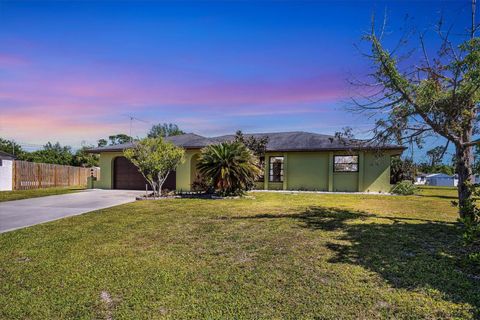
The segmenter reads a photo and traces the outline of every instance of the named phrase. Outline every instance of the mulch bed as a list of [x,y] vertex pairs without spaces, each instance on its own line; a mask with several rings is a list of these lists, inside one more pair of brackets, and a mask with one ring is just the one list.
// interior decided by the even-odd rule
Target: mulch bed
[[[165,194],[159,197],[153,197],[153,193],[148,194],[148,198],[144,195],[136,197],[136,200],[150,200],[173,199],[179,199],[183,198],[188,199],[237,199],[242,198],[241,196],[231,196],[225,197],[210,193],[183,192],[185,193],[173,193]],[[250,196],[242,196],[245,198],[255,198]]]

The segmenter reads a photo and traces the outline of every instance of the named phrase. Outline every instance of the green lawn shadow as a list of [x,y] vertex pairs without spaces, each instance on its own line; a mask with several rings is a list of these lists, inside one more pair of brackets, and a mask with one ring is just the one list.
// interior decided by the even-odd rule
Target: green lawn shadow
[[[393,287],[411,290],[428,290],[433,288],[441,292],[444,298],[456,303],[468,303],[473,307],[476,317],[480,317],[480,279],[474,276],[468,266],[462,265],[462,247],[459,227],[456,223],[432,220],[400,217],[382,217],[364,212],[343,210],[336,208],[311,207],[303,212],[291,214],[263,214],[246,217],[236,217],[232,219],[295,219],[301,227],[316,231],[329,231],[342,230],[337,240],[346,240],[350,244],[328,243],[327,247],[335,253],[334,257],[329,260],[330,264],[345,263],[361,266],[378,274]],[[381,224],[378,220],[374,222],[366,222],[371,217],[386,219]]]

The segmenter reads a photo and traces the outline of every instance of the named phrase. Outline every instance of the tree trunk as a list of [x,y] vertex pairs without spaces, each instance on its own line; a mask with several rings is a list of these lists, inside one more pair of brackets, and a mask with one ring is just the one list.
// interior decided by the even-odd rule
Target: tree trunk
[[456,169],[458,176],[458,183],[457,190],[458,188],[459,208],[459,213],[461,218],[469,218],[473,219],[473,210],[471,203],[473,178],[472,171],[473,160],[472,147],[465,147],[458,145],[456,147]]
[[153,197],[155,200],[157,190],[156,189],[156,183],[152,183],[151,185],[152,185]]
[[164,183],[168,177],[168,176],[170,172],[169,170],[166,175],[164,176],[166,177],[160,177],[162,176],[158,175],[159,194],[160,198],[162,194],[162,188]]

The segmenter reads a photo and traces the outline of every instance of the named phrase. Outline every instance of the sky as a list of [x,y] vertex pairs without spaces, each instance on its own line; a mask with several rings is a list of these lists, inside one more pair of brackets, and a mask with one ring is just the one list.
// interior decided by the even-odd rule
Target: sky
[[[302,131],[332,134],[344,127],[352,127],[358,137],[367,137],[372,127],[372,120],[346,110],[360,89],[349,84],[352,79],[362,79],[371,68],[356,46],[362,46],[361,37],[370,30],[372,13],[381,20],[387,15],[387,43],[395,44],[407,26],[414,26],[418,31],[431,30],[441,15],[460,32],[469,25],[470,5],[469,1],[332,1],[264,1],[164,2],[93,1],[73,2],[9,1],[1,0],[0,5],[0,137],[13,139],[28,148],[34,148],[50,141],[79,147],[83,144],[95,144],[98,139],[121,132],[142,138],[154,123],[175,122],[185,131],[210,136],[232,133],[239,129],[245,132]],[[432,146],[443,142],[434,138],[428,142]],[[415,151],[422,158],[424,151]]]

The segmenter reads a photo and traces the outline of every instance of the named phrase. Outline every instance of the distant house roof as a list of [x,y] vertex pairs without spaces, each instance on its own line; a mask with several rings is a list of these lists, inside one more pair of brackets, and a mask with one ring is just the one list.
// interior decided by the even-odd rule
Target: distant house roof
[[[244,134],[245,137],[253,136],[259,138],[264,137],[268,137],[267,151],[273,152],[278,151],[330,151],[353,150],[371,150],[375,149],[404,151],[405,147],[397,145],[383,145],[379,146],[372,143],[360,140],[346,139],[340,139],[333,136],[306,132],[275,132],[271,133],[264,133]],[[167,137],[166,140],[171,142],[178,146],[188,149],[198,149],[210,145],[232,140],[235,138],[235,135],[226,135],[214,137],[205,137],[190,133],[182,135]],[[132,147],[133,143],[122,144],[95,148],[90,149],[89,152],[95,153],[121,151]]]
[[454,176],[443,173],[431,173],[433,174],[429,174],[425,177],[430,178],[454,178]]
[[15,156],[11,154],[6,152],[0,151],[0,159],[3,160],[13,160],[17,158]]

